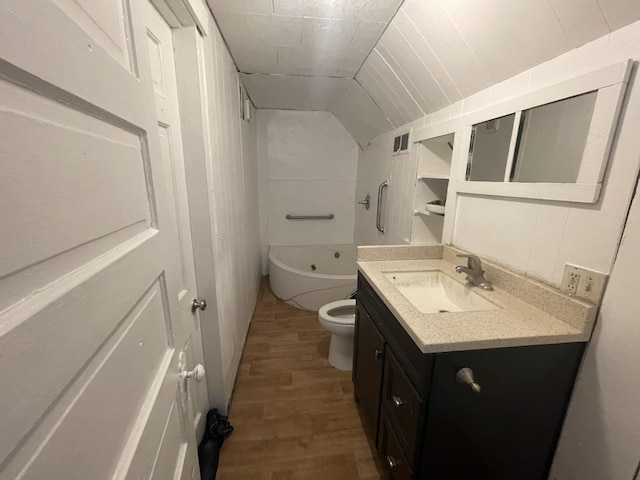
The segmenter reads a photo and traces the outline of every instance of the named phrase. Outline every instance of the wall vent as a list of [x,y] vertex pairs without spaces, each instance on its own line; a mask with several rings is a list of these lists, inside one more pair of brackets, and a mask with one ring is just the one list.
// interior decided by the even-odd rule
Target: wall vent
[[409,132],[407,132],[394,137],[393,148],[393,155],[396,155],[408,153],[409,149]]

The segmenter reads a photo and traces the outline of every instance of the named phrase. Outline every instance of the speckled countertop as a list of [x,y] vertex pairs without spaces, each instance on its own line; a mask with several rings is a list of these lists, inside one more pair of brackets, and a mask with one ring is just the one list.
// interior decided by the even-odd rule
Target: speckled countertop
[[482,260],[486,278],[493,283],[494,291],[485,291],[474,287],[475,292],[499,307],[499,310],[465,312],[421,313],[385,278],[384,272],[395,271],[411,271],[440,270],[461,284],[465,284],[465,275],[455,273],[455,265],[464,264],[464,260],[455,257],[461,250],[448,246],[435,245],[431,246],[402,246],[358,247],[358,268],[423,353],[428,353],[588,341],[592,331],[597,309],[595,305],[566,295],[556,289],[487,261]]

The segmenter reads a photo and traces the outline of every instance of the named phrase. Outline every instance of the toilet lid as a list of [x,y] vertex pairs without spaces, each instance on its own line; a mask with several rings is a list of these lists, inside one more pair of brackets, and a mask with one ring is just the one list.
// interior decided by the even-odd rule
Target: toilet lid
[[356,300],[352,299],[347,300],[342,300],[329,303],[321,307],[318,313],[320,317],[325,321],[332,323],[346,325],[354,325],[355,323]]

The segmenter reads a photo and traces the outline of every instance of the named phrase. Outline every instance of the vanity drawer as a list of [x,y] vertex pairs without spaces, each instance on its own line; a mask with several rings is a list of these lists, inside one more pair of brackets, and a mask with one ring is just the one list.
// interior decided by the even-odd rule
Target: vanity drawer
[[413,463],[418,446],[417,444],[422,435],[423,423],[425,412],[425,403],[411,383],[393,352],[389,348],[386,353],[384,379],[382,393],[382,404],[387,413],[388,418],[393,424],[398,435],[398,439],[402,445],[407,458]]
[[380,424],[377,449],[380,455],[389,478],[392,480],[411,480],[413,477],[413,472],[410,465],[403,452],[403,450],[387,415],[383,410],[380,416]]

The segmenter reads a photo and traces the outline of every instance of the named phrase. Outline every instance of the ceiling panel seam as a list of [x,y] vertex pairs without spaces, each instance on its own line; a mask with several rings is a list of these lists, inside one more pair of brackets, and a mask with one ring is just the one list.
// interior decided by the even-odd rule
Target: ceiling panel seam
[[396,127],[405,123],[403,115],[401,111],[395,103],[388,92],[390,92],[389,88],[385,89],[377,77],[377,72],[371,72],[372,68],[370,64],[367,66],[367,70],[362,71],[361,75],[369,76],[371,81],[373,82],[382,98],[387,100],[387,105],[388,115],[393,119],[392,124]]
[[391,121],[387,116],[383,109],[379,106],[375,100],[369,93],[362,85],[358,80],[354,78],[353,82],[360,86],[360,87],[365,94],[377,108],[380,112],[385,118],[389,124],[389,125],[393,125]]
[[396,10],[387,23],[387,24],[373,45],[369,52],[364,59],[364,60],[352,78],[356,78],[362,68],[367,61],[369,57],[382,37],[385,33],[389,26],[404,4],[404,0],[402,0],[398,6]]
[[465,36],[453,19],[450,14],[440,0],[437,0],[441,8],[444,13],[449,19],[451,23],[454,27],[470,53],[478,65],[486,72],[489,79],[492,77],[488,74],[487,68],[480,61],[475,52],[471,47]]
[[[463,98],[463,95],[459,87],[449,72],[440,59],[440,58],[429,42],[422,34],[411,18],[404,12],[401,12],[414,28],[417,34],[424,40],[425,44],[439,64],[457,91],[459,96],[458,100]],[[405,36],[401,29],[398,29],[399,33],[407,42],[425,68],[432,76],[438,85],[441,86],[433,74],[431,74],[431,70],[424,62],[421,57],[417,52],[411,42]],[[452,100],[443,88],[443,92],[450,103],[454,101]]]
[[[382,88],[376,78],[368,71],[369,69],[367,65],[366,69],[361,71],[359,77],[363,76],[364,88],[367,89],[366,84],[372,83],[373,87],[369,85],[368,91],[373,90],[371,95],[378,98],[378,102],[388,118],[389,118],[391,123],[394,128],[403,124],[400,111],[395,106],[392,100]],[[367,82],[367,76],[369,79]]]
[[[429,102],[421,93],[418,88],[413,82],[410,77],[407,73],[398,62],[394,60],[394,62],[397,66],[397,69],[401,71],[406,79],[410,82],[414,89],[426,105],[428,112],[424,113],[429,113],[435,109],[431,107]],[[387,49],[381,42],[378,46],[379,52],[388,64],[390,63],[385,59],[384,51],[390,57],[394,58],[389,49]],[[427,72],[430,73],[427,68]],[[390,64],[391,69],[392,68]],[[416,99],[417,104],[418,103]]]
[[[386,76],[377,68],[375,64],[372,64],[373,69],[380,75],[383,81],[387,84],[391,91],[397,98],[400,104],[407,113],[408,122],[414,120],[413,115],[411,112],[411,106],[406,103],[402,97],[402,91],[396,91],[387,80]],[[399,78],[391,67],[377,49],[375,49],[375,53],[377,56],[383,63],[391,74],[391,78],[395,77],[399,86],[413,102],[416,108],[421,112],[422,116],[427,114],[422,110],[404,84]]]
[[384,76],[375,66],[373,63],[373,58],[374,54],[379,55],[376,50],[368,62],[368,66],[371,71],[370,73],[371,77],[375,80],[381,89],[389,99],[391,106],[398,112],[398,116],[401,120],[400,124],[406,123],[406,119],[411,116],[393,88],[389,85]]

